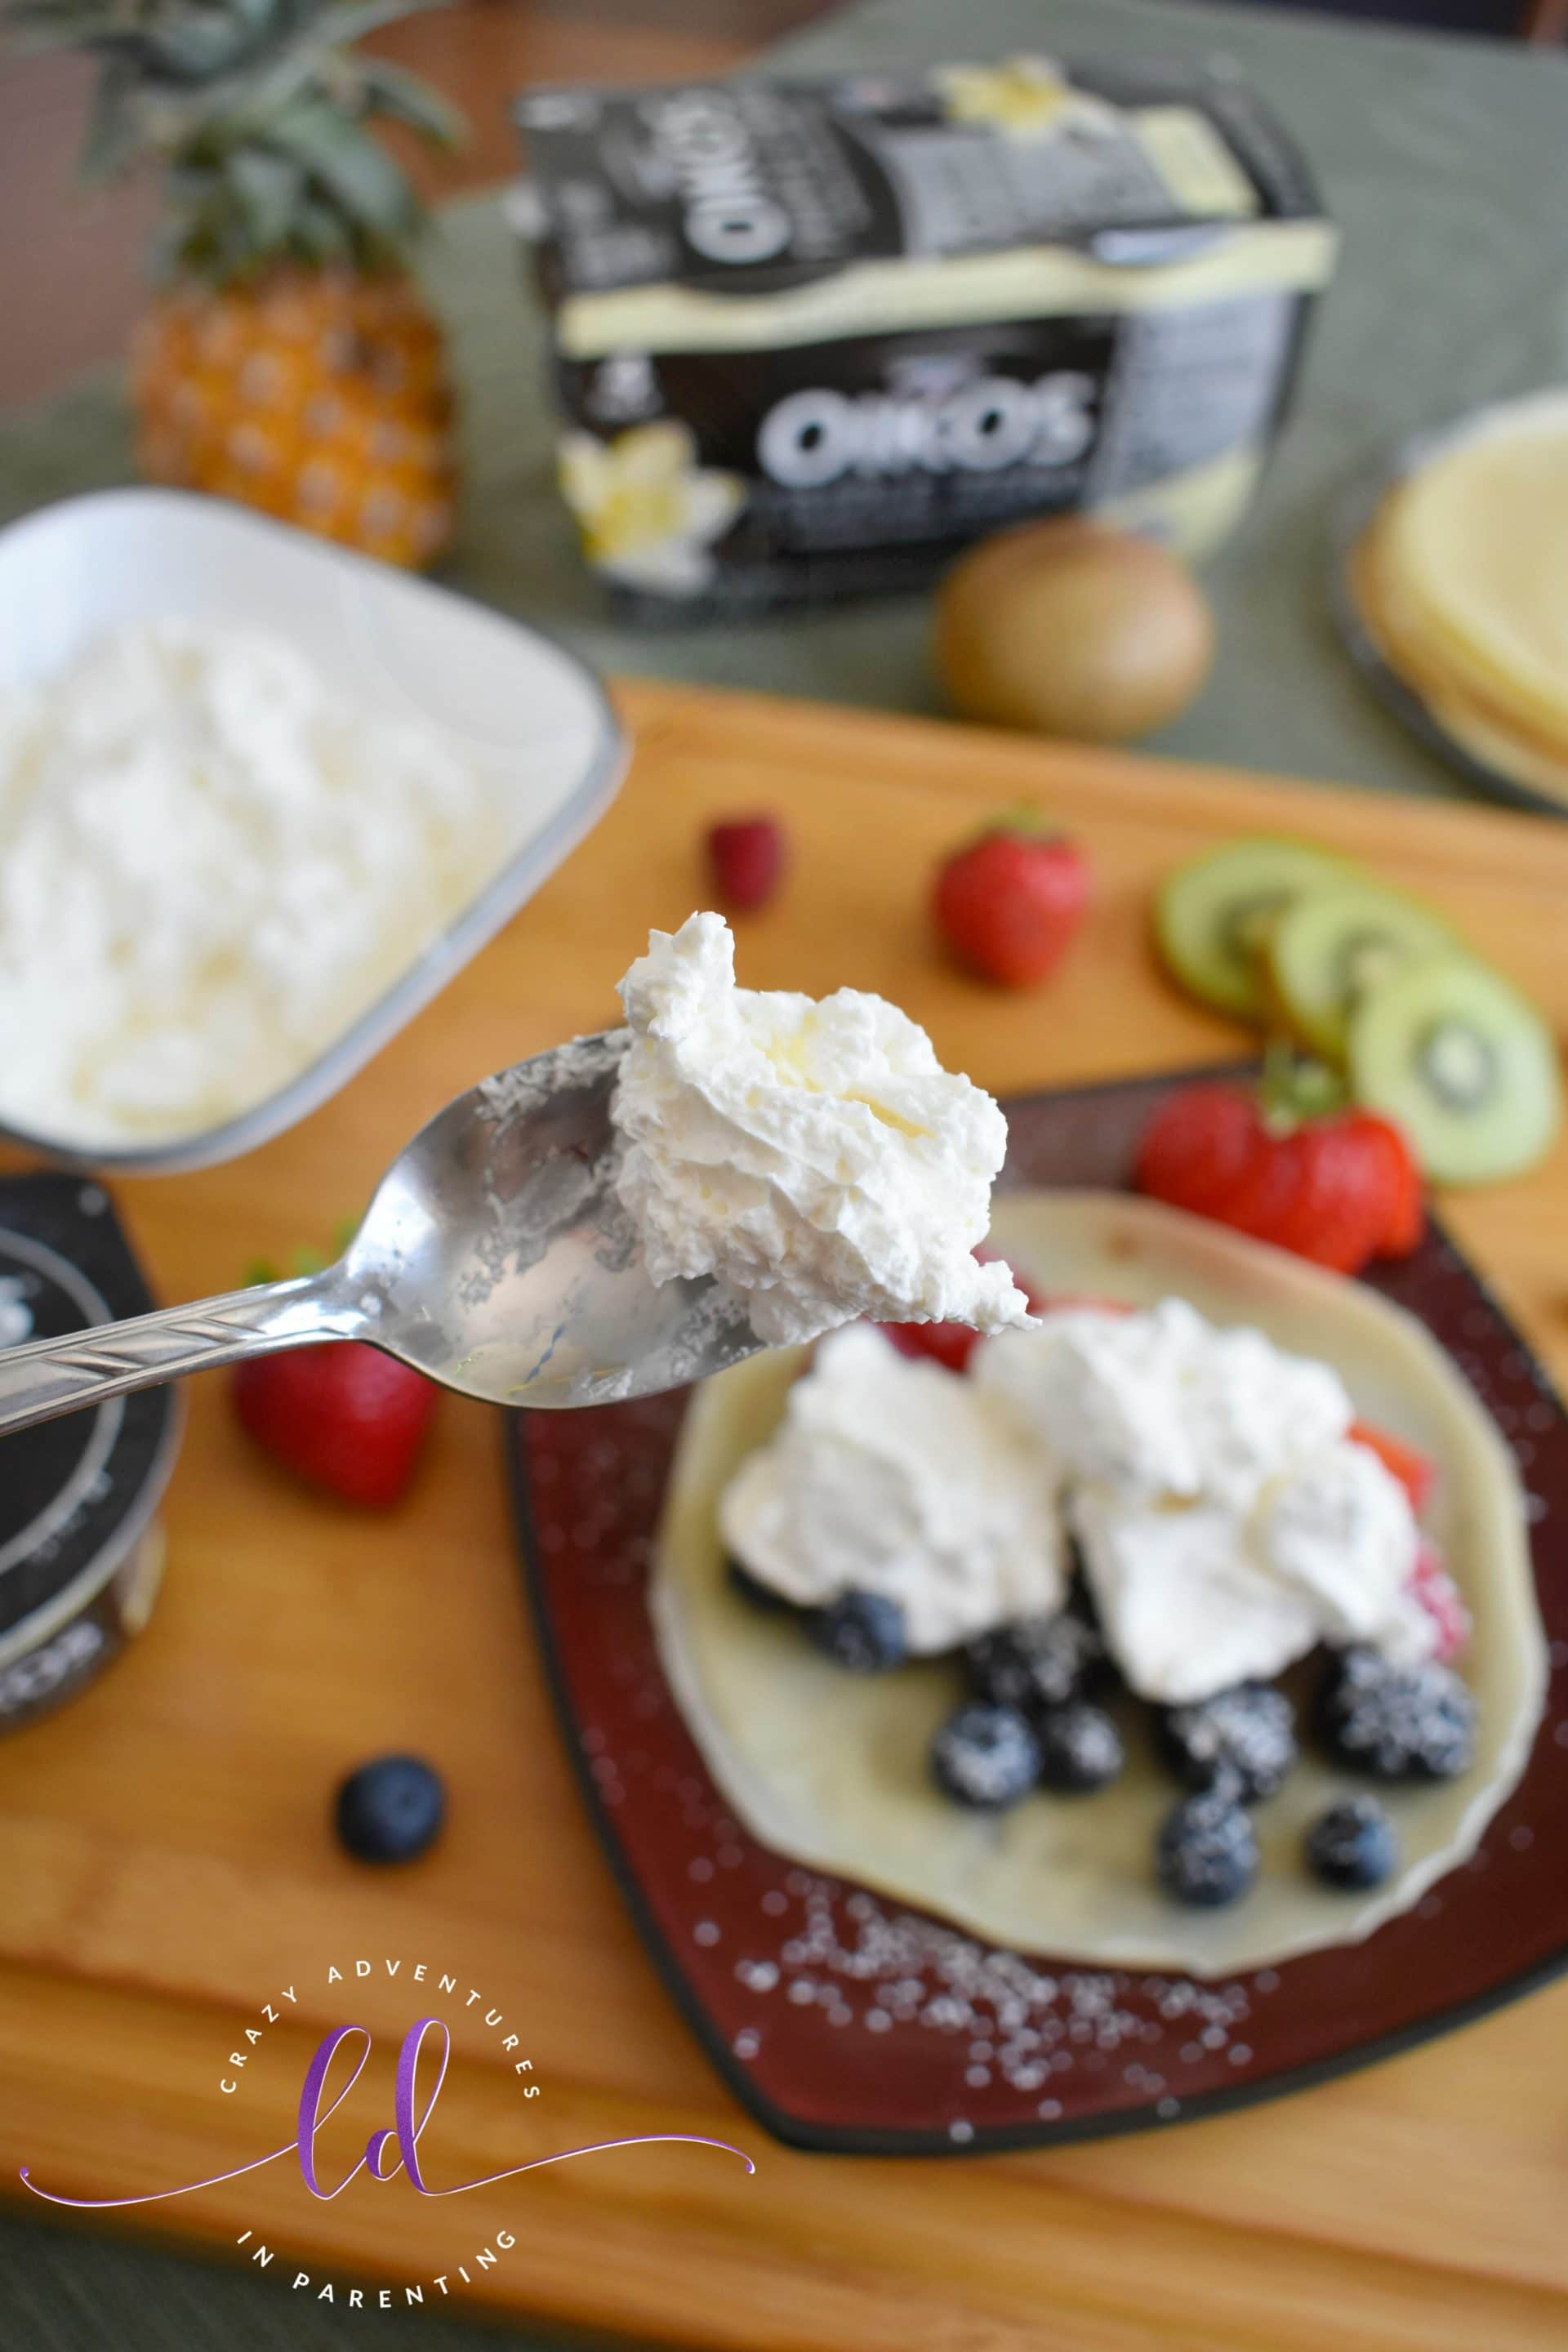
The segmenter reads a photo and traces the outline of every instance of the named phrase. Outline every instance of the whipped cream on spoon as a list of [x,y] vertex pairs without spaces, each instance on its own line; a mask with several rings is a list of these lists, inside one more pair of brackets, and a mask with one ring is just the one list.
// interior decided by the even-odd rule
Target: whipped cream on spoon
[[745,1304],[758,1336],[770,1343],[802,1342],[850,1321],[963,1321],[988,1333],[1031,1325],[1026,1300],[1003,1263],[979,1264],[971,1253],[989,1230],[991,1189],[1006,1152],[1006,1123],[994,1101],[967,1078],[943,1070],[925,1030],[879,996],[844,988],[819,1001],[793,992],[757,992],[736,986],[733,938],[719,914],[696,913],[674,935],[658,932],[620,985],[632,1040],[620,1074],[613,1116],[627,1144],[617,1188],[639,1231],[653,1280],[713,1276]]
[[[870,1310],[898,1320],[966,1316],[988,1329],[1029,1319],[1005,1268],[976,1266],[967,1255],[987,1221],[990,1181],[1005,1150],[1005,1123],[987,1096],[942,1071],[924,1033],[879,999],[844,992],[822,1004],[744,992],[748,1004],[725,1012],[723,923],[710,915],[682,928],[702,950],[667,1004],[644,966],[658,961],[662,933],[624,982],[631,1027],[564,1045],[479,1084],[434,1118],[391,1167],[345,1256],[323,1273],[0,1352],[0,1433],[242,1357],[333,1340],[367,1340],[461,1393],[506,1405],[560,1409],[655,1393],[726,1368],[777,1338],[816,1332]],[[772,1076],[725,1064],[735,1020],[756,1022],[782,1048]],[[642,1076],[649,1058],[659,1073],[669,1047],[676,1073],[662,1093]],[[659,1168],[688,1171],[683,1185],[655,1181]],[[671,1036],[678,996],[690,1033]],[[658,1139],[661,1100],[671,1121],[668,1149]],[[812,1043],[812,1013],[829,1045]]]

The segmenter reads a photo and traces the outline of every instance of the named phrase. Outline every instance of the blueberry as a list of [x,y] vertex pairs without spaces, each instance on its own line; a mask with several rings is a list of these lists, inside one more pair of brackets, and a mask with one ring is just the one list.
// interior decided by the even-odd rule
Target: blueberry
[[1249,1816],[1225,1785],[1184,1799],[1169,1812],[1158,1833],[1155,1859],[1157,1877],[1167,1894],[1183,1905],[1209,1908],[1228,1905],[1248,1890],[1258,1868],[1258,1852]]
[[1022,1619],[978,1637],[966,1646],[966,1661],[976,1696],[984,1701],[1027,1710],[1061,1706],[1081,1696],[1104,1670],[1105,1652],[1098,1634],[1084,1619],[1068,1610],[1056,1614]]
[[813,1614],[809,1622],[813,1640],[832,1660],[856,1673],[877,1673],[901,1664],[908,1654],[908,1637],[903,1607],[890,1596],[874,1591],[851,1590]]
[[417,1758],[395,1754],[370,1760],[348,1776],[337,1792],[335,1816],[338,1837],[349,1852],[363,1861],[381,1863],[407,1862],[424,1853],[438,1836],[446,1811],[443,1782],[433,1768]]
[[1305,1837],[1305,1852],[1309,1865],[1317,1875],[1333,1887],[1355,1892],[1379,1885],[1392,1874],[1398,1859],[1394,1832],[1384,1810],[1372,1798],[1359,1795],[1332,1804],[1311,1823]]
[[1241,1800],[1251,1803],[1274,1795],[1298,1759],[1292,1705],[1282,1692],[1259,1683],[1243,1683],[1194,1704],[1165,1709],[1157,1721],[1157,1740],[1165,1761],[1177,1777],[1195,1790],[1212,1787],[1224,1768],[1234,1774]]
[[1121,1735],[1113,1719],[1102,1708],[1079,1699],[1061,1706],[1041,1709],[1029,1717],[1040,1755],[1040,1777],[1043,1786],[1062,1793],[1082,1793],[1099,1790],[1117,1779],[1124,1765],[1124,1751]]
[[732,1590],[751,1605],[763,1613],[783,1614],[792,1612],[795,1607],[786,1597],[750,1571],[738,1558],[728,1556],[726,1563],[727,1574]]
[[1439,1663],[1397,1665],[1369,1648],[1353,1646],[1332,1663],[1320,1695],[1317,1724],[1327,1748],[1342,1763],[1383,1780],[1447,1780],[1466,1771],[1473,1758],[1476,1710],[1472,1694],[1459,1676]]
[[940,1789],[958,1803],[977,1810],[1001,1810],[1016,1802],[1037,1783],[1041,1761],[1036,1738],[1023,1714],[1005,1706],[976,1703],[963,1707],[937,1732],[931,1749],[931,1767]]

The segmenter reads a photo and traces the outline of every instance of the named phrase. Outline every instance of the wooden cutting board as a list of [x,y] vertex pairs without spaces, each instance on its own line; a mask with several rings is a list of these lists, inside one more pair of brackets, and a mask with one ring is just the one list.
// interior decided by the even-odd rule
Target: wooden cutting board
[[[673,2014],[622,1912],[568,1780],[525,1619],[491,1414],[446,1399],[428,1465],[408,1506],[384,1522],[354,1517],[292,1488],[235,1431],[220,1375],[191,1384],[189,1430],[167,1507],[171,1570],[152,1628],[96,1688],[0,1755],[0,2188],[35,2211],[16,2171],[73,2197],[132,2197],[223,2173],[290,2139],[304,2062],[326,2028],[353,2018],[375,2031],[372,2065],[324,2143],[324,2167],[386,2119],[395,2042],[423,2009],[453,2016],[453,2064],[426,2145],[432,2174],[466,2181],[564,2147],[650,2133],[702,2134],[747,2147],[757,2172],[700,2147],[618,2149],[441,2202],[361,2179],[331,2204],[311,2200],[290,2164],[114,2217],[118,2224],[272,2257],[258,2294],[424,2285],[426,2303],[511,2314],[698,2347],[830,2347],[833,2352],[1115,2352],[1139,2346],[1492,2352],[1567,2339],[1568,1984],[1400,2061],[1250,2113],[1138,2139],[957,2164],[816,2158],[776,2148],[731,2105]],[[228,1288],[249,1256],[324,1241],[422,1118],[473,1078],[612,1017],[612,983],[656,925],[670,928],[705,898],[700,833],[714,816],[768,809],[787,824],[795,868],[784,898],[741,929],[741,973],[752,985],[880,990],[929,1025],[941,1055],[999,1094],[1232,1054],[1240,1033],[1187,1005],[1162,982],[1145,944],[1150,886],[1176,858],[1237,831],[1281,828],[1352,850],[1431,898],[1568,1026],[1568,824],[1309,788],[813,707],[629,684],[620,691],[637,756],[613,813],[506,933],[331,1106],[250,1159],[211,1172],[117,1188],[154,1286],[170,1299]],[[1093,858],[1098,904],[1068,969],[1040,995],[998,995],[950,969],[931,943],[924,904],[934,858],[989,810],[1027,795],[1057,814]],[[1452,1202],[1450,1220],[1562,1377],[1568,1377],[1568,1152],[1526,1181]],[[329,1792],[346,1767],[392,1747],[436,1759],[452,1793],[448,1834],[423,1864],[382,1875],[342,1857],[328,1830]]]

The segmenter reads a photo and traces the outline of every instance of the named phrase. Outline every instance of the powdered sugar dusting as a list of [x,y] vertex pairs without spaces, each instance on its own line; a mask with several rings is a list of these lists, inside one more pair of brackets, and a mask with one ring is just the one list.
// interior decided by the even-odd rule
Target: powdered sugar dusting
[[[1000,2082],[1017,2093],[1031,2094],[1079,2068],[1096,2074],[1118,2058],[1129,2085],[1153,2097],[1183,2069],[1184,2053],[1163,2047],[1180,2035],[1199,2060],[1232,2047],[1236,2030],[1252,2014],[1255,1994],[1240,1982],[1205,1986],[1182,1977],[1048,1968],[1013,1952],[990,1948],[915,1914],[888,1910],[870,1894],[794,1870],[784,1883],[794,1898],[795,1929],[777,1941],[766,1931],[733,1964],[735,1980],[763,2003],[750,2031],[760,2049],[767,2030],[767,2006],[777,2002],[848,2011],[847,2021],[878,2037],[902,2025],[963,2043],[963,2080],[972,2091]],[[1133,2053],[1159,2048],[1159,2065]]]

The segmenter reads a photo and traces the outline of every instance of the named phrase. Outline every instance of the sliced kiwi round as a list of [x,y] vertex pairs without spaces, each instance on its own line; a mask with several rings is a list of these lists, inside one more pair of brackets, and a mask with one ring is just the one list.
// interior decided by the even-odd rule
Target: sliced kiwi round
[[1371,882],[1347,879],[1308,890],[1286,907],[1269,929],[1264,945],[1269,979],[1288,1021],[1304,1043],[1331,1060],[1343,1061],[1350,1017],[1358,1004],[1408,961],[1457,951],[1453,934],[1436,916],[1412,901]]
[[1242,1018],[1264,1021],[1270,1011],[1258,960],[1269,929],[1286,907],[1309,888],[1354,878],[1354,869],[1331,854],[1284,836],[1260,836],[1237,841],[1184,864],[1171,874],[1160,888],[1155,904],[1155,931],[1160,952],[1180,984],[1205,1002]]
[[1562,1123],[1562,1086],[1555,1040],[1536,1010],[1496,972],[1457,953],[1406,963],[1361,1001],[1350,1017],[1347,1052],[1353,1090],[1359,1101],[1402,1124],[1426,1173],[1439,1182],[1489,1182],[1521,1173],[1542,1158]]

